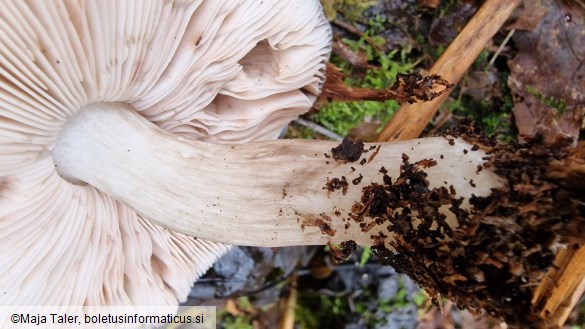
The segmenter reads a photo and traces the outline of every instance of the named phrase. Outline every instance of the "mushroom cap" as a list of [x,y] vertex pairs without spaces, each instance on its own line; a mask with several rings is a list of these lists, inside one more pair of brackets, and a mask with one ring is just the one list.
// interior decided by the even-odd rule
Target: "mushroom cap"
[[217,142],[244,142],[276,138],[282,127],[312,106],[323,82],[325,63],[330,51],[331,32],[318,0],[206,0],[180,1],[56,0],[28,2],[0,1],[0,305],[175,305],[185,299],[193,282],[230,248],[226,245],[206,241],[167,230],[144,219],[133,210],[91,186],[67,181],[59,175],[52,160],[51,151],[62,127],[69,119],[89,104],[112,102],[128,104],[146,118],[166,131],[192,138]]

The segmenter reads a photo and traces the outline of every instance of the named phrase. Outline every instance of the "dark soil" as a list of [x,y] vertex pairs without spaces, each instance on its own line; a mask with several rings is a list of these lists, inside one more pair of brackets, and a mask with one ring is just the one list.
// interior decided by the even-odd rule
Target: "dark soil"
[[[452,134],[467,139],[476,145],[470,151],[476,150],[480,147],[491,149],[484,167],[491,168],[506,181],[503,187],[493,190],[489,196],[470,198],[472,209],[462,209],[463,198],[457,196],[453,187],[430,188],[424,169],[436,165],[436,161],[431,159],[410,163],[408,156],[404,154],[399,177],[392,179],[385,174],[382,182],[363,187],[362,199],[352,207],[352,216],[365,231],[375,225],[388,225],[388,230],[394,234],[391,241],[384,235],[372,236],[375,246],[373,250],[383,264],[392,266],[400,273],[405,273],[435,298],[445,296],[462,308],[480,314],[485,310],[491,315],[502,318],[510,325],[539,325],[538,318],[532,311],[531,302],[533,291],[553,263],[558,243],[583,243],[582,233],[585,225],[585,199],[580,190],[568,188],[562,181],[550,177],[581,177],[581,183],[570,186],[583,186],[583,176],[554,174],[572,165],[557,165],[566,162],[582,163],[582,158],[574,158],[570,140],[561,139],[551,145],[537,139],[525,144],[495,144],[470,123],[466,127],[453,130]],[[458,221],[454,228],[446,222],[446,216],[438,210],[447,205]],[[387,250],[386,244],[391,245],[394,250]],[[417,225],[414,218],[421,219]]]
[[336,160],[344,163],[351,162],[355,162],[359,160],[361,156],[364,151],[364,146],[363,142],[359,141],[352,141],[347,138],[344,138],[340,145],[336,147],[331,149],[332,156]]

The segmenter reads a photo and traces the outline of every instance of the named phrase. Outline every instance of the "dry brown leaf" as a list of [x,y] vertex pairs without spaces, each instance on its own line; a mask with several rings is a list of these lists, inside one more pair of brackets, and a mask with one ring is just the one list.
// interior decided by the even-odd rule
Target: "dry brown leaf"
[[536,29],[531,32],[520,31],[515,33],[513,39],[519,51],[517,56],[508,62],[511,72],[508,83],[515,98],[515,105],[513,110],[515,121],[521,140],[539,134],[543,134],[547,141],[552,141],[558,133],[577,139],[585,111],[585,51],[585,20],[575,19],[569,22],[564,17],[564,13],[561,7],[555,4],[550,0],[542,0],[550,9],[548,16],[544,17]]
[[537,28],[541,20],[549,13],[550,5],[543,3],[547,0],[524,0],[515,10],[510,17],[509,22],[504,28],[508,30],[515,29],[517,30],[532,31]]
[[243,314],[243,313],[238,307],[235,301],[235,300],[230,298],[230,299],[227,300],[225,307],[225,311],[229,313],[229,314],[233,316],[237,316]]

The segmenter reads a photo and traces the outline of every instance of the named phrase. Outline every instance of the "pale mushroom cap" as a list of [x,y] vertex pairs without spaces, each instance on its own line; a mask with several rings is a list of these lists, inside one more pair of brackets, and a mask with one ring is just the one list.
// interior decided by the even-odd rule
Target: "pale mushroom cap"
[[0,305],[173,305],[187,297],[191,284],[230,246],[204,241],[166,230],[147,221],[128,207],[90,186],[73,184],[60,177],[52,160],[51,151],[62,127],[69,118],[89,104],[100,102],[119,102],[128,104],[145,117],[167,131],[202,140],[242,142],[275,138],[282,127],[312,105],[324,79],[324,64],[329,54],[331,33],[317,0],[210,1],[31,1],[0,1]]

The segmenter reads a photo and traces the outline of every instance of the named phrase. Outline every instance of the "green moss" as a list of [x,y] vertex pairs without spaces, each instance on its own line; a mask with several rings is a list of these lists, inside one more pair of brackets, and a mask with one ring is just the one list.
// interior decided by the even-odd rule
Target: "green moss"
[[488,69],[489,67],[488,62],[489,64],[490,56],[489,50],[485,49],[480,52],[478,56],[472,65],[472,69],[478,70],[482,70],[484,71]]
[[554,97],[545,95],[537,90],[536,88],[529,86],[525,87],[529,93],[538,99],[540,103],[556,110],[558,114],[563,115],[567,110],[567,106],[565,100],[561,99],[558,99]]
[[466,95],[459,96],[457,91],[453,92],[453,97],[457,97],[456,100],[448,100],[441,106],[447,109],[457,116],[472,118],[483,127],[490,136],[495,136],[500,140],[508,142],[515,140],[516,132],[511,118],[511,114],[514,104],[512,95],[507,83],[508,73],[499,73],[497,78],[500,89],[500,97],[487,100],[478,100]]
[[350,21],[361,21],[363,18],[363,12],[368,9],[374,6],[378,3],[378,0],[335,0],[334,6],[338,12],[342,14],[345,20]]
[[363,246],[361,251],[360,258],[360,266],[362,267],[366,266],[365,265],[371,257],[372,256],[372,252],[371,248],[367,246]]
[[236,316],[232,315],[225,310],[219,313],[218,316],[219,322],[221,325],[220,327],[224,329],[253,329],[252,322],[252,317],[250,314],[254,308],[250,301],[248,297],[245,296],[238,298],[236,302],[238,309],[245,311],[241,314]]
[[[366,42],[364,37],[356,41],[347,39],[343,40],[351,49],[364,51],[367,55],[369,62],[380,67],[368,69],[365,75],[351,79],[353,73],[351,65],[334,56],[331,61],[340,67],[347,77],[345,82],[351,86],[378,89],[384,89],[393,84],[398,73],[403,73],[412,69],[413,65],[407,58],[407,53],[395,50],[388,53],[381,53]],[[394,101],[379,102],[369,101],[357,101],[359,102],[330,103],[320,108],[318,113],[313,117],[314,121],[343,136],[347,135],[350,130],[366,120],[373,122],[380,122],[382,127],[387,122],[399,107],[399,104]],[[373,26],[378,23],[372,22]]]
[[299,125],[293,122],[289,124],[285,137],[287,139],[315,139],[315,132],[309,128]]
[[307,329],[320,328],[323,324],[327,324],[330,328],[343,328],[349,320],[350,309],[347,300],[347,294],[336,294],[332,296],[324,295],[316,291],[306,291],[299,295],[298,305],[295,310],[295,316],[301,329]]
[[220,315],[222,320],[221,324],[221,328],[226,329],[253,329],[253,327],[248,317],[244,315],[237,316],[233,316],[228,314],[222,314],[224,315]]

